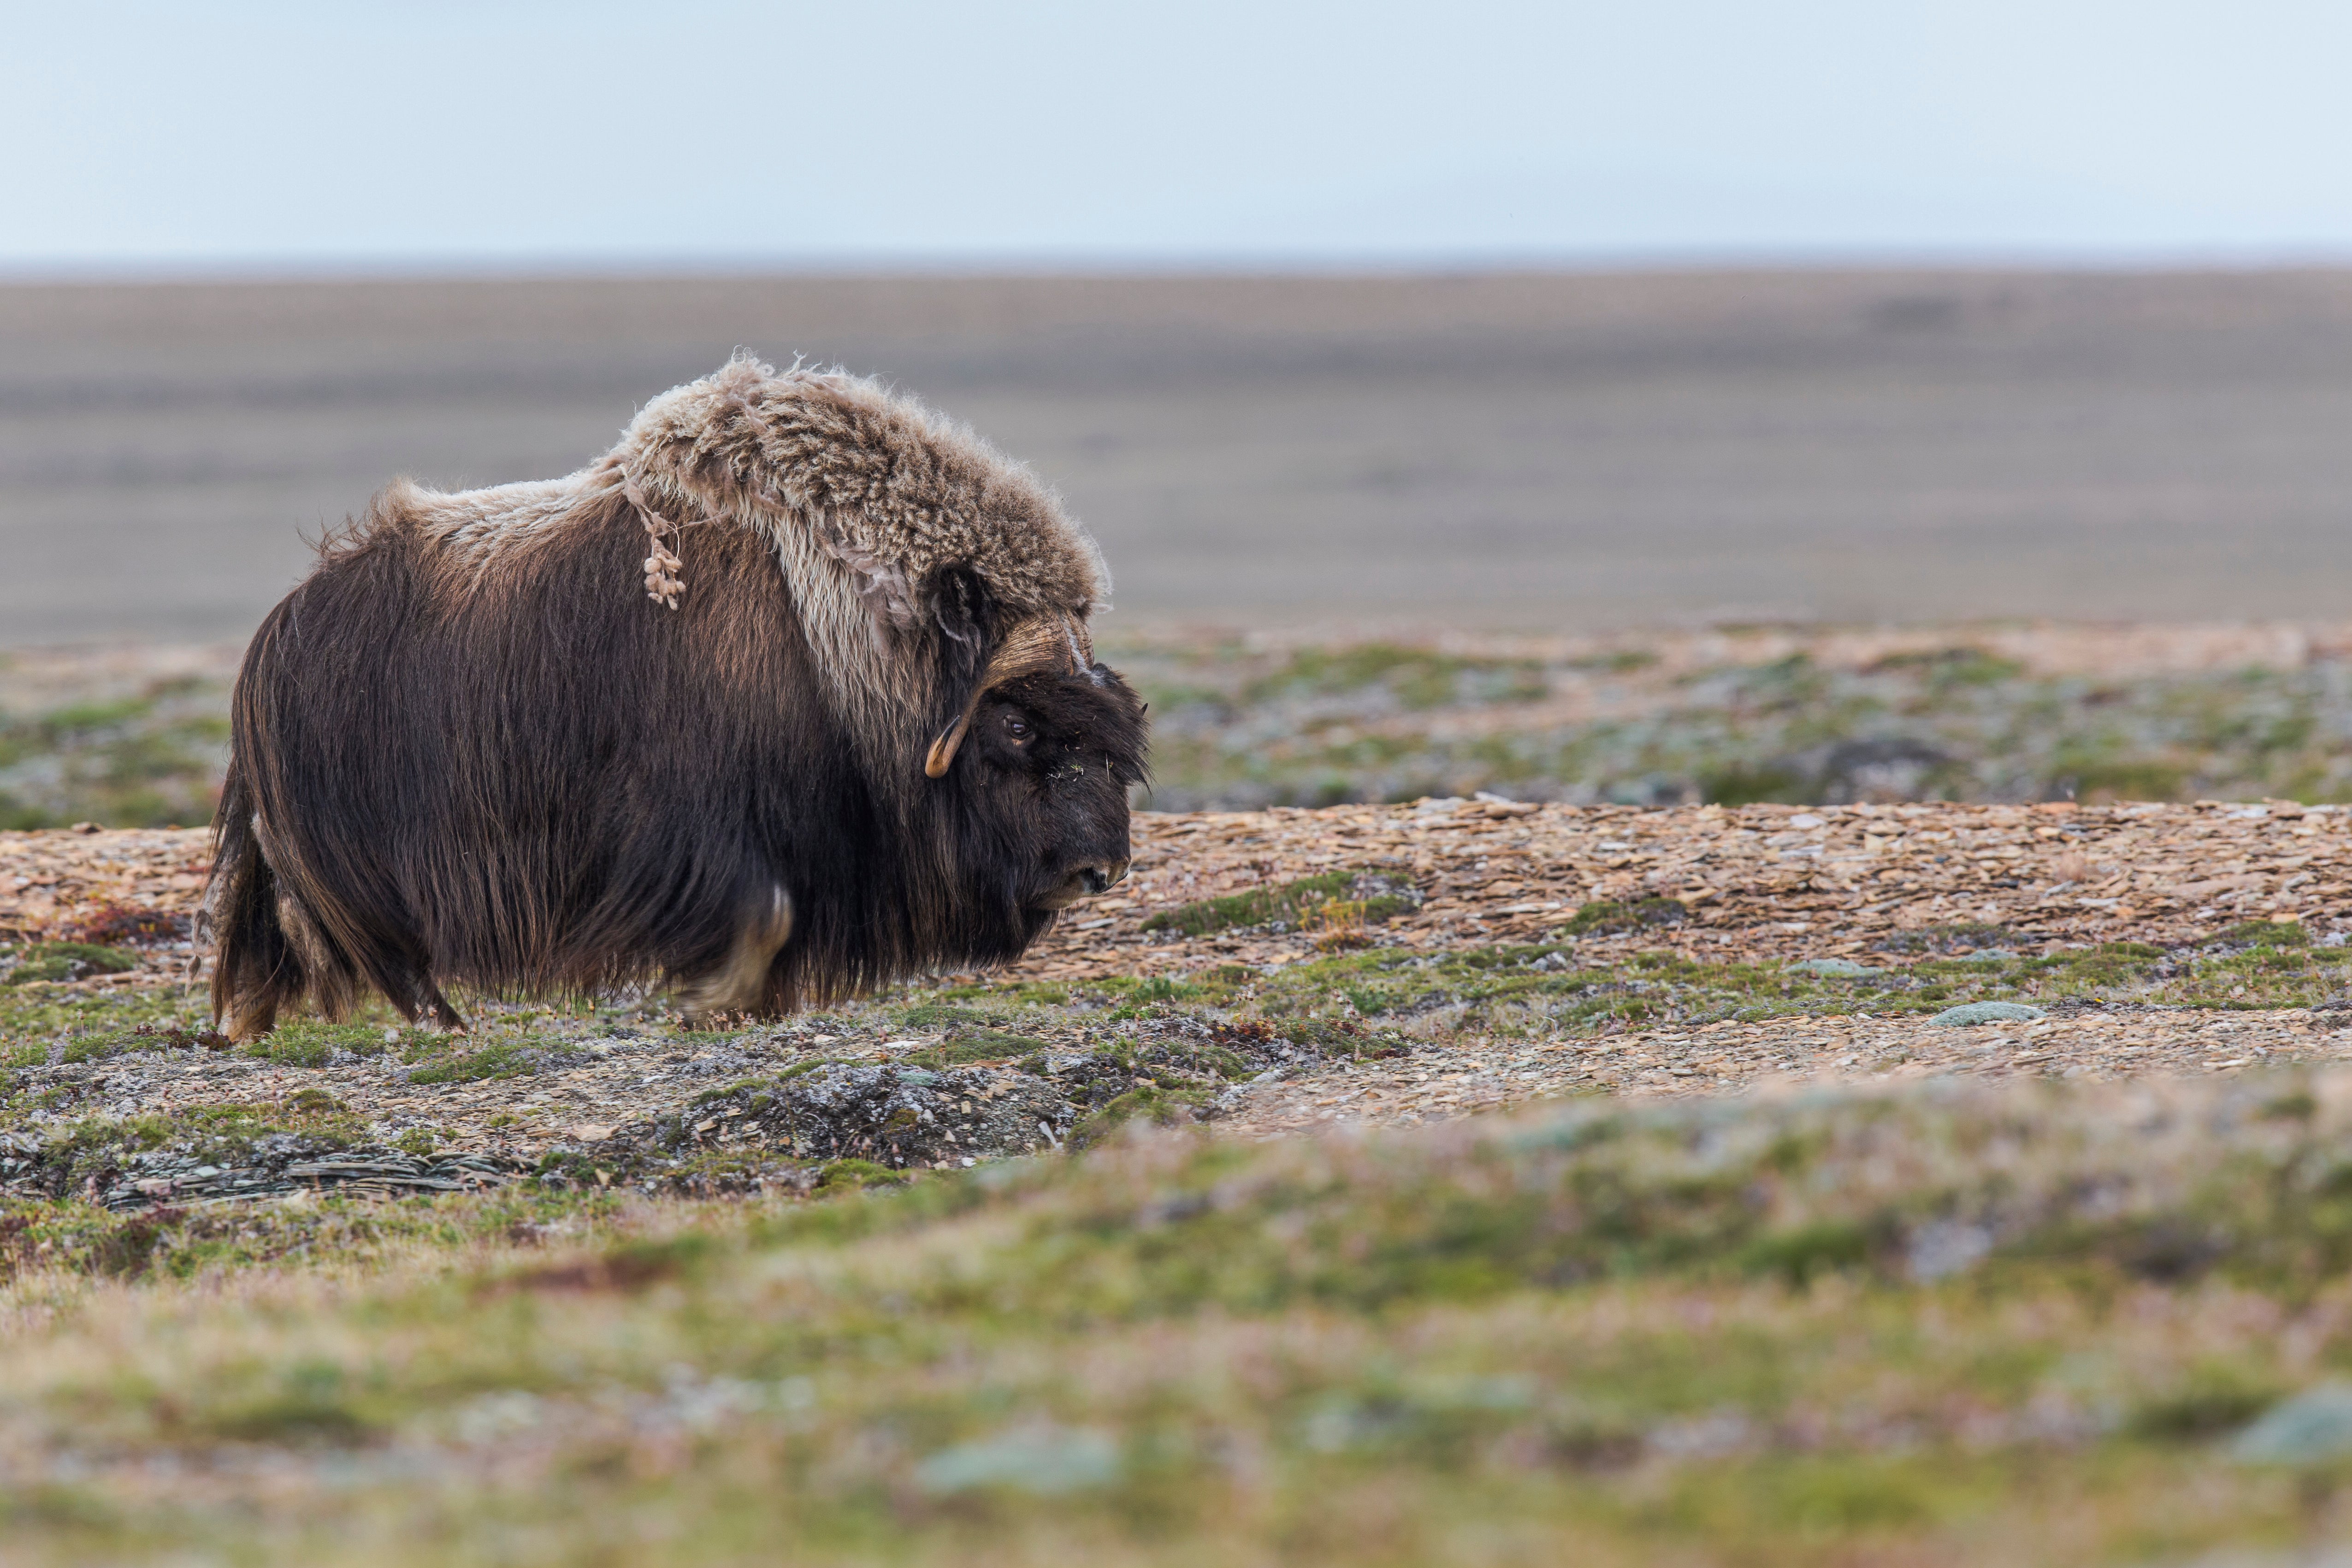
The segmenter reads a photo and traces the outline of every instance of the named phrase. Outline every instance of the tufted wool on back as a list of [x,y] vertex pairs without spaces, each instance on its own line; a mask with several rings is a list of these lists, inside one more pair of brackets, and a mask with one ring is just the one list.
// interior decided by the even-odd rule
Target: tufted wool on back
[[908,719],[938,706],[923,645],[970,634],[941,594],[950,570],[978,581],[1003,628],[1038,616],[1065,623],[1089,660],[1088,616],[1107,607],[1110,579],[1097,545],[1036,477],[961,424],[867,377],[797,368],[783,372],[740,354],[714,374],[653,398],[603,458],[567,478],[444,494],[402,480],[384,491],[361,531],[404,526],[441,542],[456,584],[488,589],[516,552],[552,545],[620,498],[645,517],[653,549],[670,552],[686,595],[694,593],[697,543],[710,529],[749,531],[770,542],[833,700],[866,738],[903,737]]

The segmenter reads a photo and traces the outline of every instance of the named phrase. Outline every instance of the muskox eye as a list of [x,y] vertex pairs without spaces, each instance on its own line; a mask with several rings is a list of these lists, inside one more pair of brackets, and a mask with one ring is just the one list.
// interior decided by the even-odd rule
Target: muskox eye
[[1007,736],[1017,743],[1025,742],[1032,732],[1030,725],[1019,718],[1007,715],[1003,721],[1003,729]]

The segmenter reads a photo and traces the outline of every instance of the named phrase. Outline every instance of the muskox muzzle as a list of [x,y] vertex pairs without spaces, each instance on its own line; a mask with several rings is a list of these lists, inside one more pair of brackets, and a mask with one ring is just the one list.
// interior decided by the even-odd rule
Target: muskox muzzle
[[1087,897],[1102,895],[1125,879],[1130,862],[1123,858],[1113,861],[1076,867],[1034,906],[1042,910],[1059,910]]

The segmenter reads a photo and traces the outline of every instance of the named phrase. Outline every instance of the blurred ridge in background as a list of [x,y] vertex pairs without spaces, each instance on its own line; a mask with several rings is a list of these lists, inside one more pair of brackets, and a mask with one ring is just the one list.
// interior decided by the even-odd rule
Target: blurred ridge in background
[[2161,273],[1934,270],[1305,276],[814,277],[12,285],[0,295],[0,618],[13,645],[113,637],[239,639],[304,569],[306,544],[398,473],[450,488],[561,475],[599,453],[641,402],[735,351],[838,363],[912,389],[1037,468],[1099,534],[1118,576],[1119,624],[1447,626],[1580,634],[1633,625],[1731,620],[1918,621],[2014,616],[2340,619],[2352,603],[2352,557],[2341,549],[2352,488],[2352,273],[2318,270]]

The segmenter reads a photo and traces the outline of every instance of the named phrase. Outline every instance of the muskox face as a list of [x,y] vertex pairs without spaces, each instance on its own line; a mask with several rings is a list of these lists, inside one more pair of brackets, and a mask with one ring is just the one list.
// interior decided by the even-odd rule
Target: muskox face
[[993,870],[1029,932],[1042,929],[1054,913],[1081,898],[1107,890],[1124,877],[1130,858],[1129,789],[1146,776],[1144,706],[1117,674],[1097,664],[1083,675],[1031,674],[989,690],[978,706],[955,766],[955,785],[965,791],[1003,859]]

